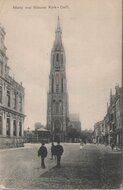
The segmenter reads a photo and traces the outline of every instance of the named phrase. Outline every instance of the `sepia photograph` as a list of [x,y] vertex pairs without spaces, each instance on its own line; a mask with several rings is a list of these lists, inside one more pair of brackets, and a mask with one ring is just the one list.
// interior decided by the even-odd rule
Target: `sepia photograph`
[[0,189],[35,189],[81,189],[86,190],[113,189],[120,190],[123,188],[122,181],[122,143],[123,111],[122,60],[122,0],[14,0],[0,0]]

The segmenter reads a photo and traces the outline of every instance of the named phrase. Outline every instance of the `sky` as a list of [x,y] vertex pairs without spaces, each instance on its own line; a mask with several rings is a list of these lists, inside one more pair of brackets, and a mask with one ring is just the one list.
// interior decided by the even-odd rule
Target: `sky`
[[69,99],[69,113],[79,113],[82,129],[92,129],[95,123],[103,119],[106,113],[107,102],[109,102],[110,88],[114,91],[116,85],[121,85],[121,40],[122,4],[122,0],[80,0],[78,1],[72,0],[0,0],[0,23],[6,30],[5,44],[7,48],[8,64],[11,69],[10,73],[18,83],[22,82],[25,89],[25,112],[26,116],[25,121],[25,129],[28,127],[33,130],[35,122],[40,122],[46,126],[47,96],[49,83],[50,61],[50,55],[55,37],[55,31],[57,23],[57,18],[59,14],[62,31],[62,39],[66,56],[66,65],[67,83]]

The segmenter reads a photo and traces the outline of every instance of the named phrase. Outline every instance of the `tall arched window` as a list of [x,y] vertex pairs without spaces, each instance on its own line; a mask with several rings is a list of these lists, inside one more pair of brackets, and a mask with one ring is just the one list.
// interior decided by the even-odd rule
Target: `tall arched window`
[[7,90],[7,106],[10,107],[10,92],[11,91]]
[[14,92],[13,97],[13,108],[16,109],[17,98],[16,93],[17,92]]
[[56,56],[56,60],[58,63],[59,59],[59,54],[57,52]]
[[56,92],[59,92],[59,75],[57,74],[55,79],[56,81]]
[[20,95],[19,98],[19,111],[22,112],[22,95]]
[[9,136],[10,136],[10,118],[7,118],[6,125],[6,135]]
[[19,136],[23,135],[22,134],[22,122],[20,120],[19,125]]
[[0,103],[2,103],[2,86],[0,86]]
[[56,103],[54,99],[53,101],[53,112],[55,115],[55,108],[56,110],[55,106],[56,107],[55,103]]
[[3,63],[0,63],[0,75],[3,75]]
[[61,122],[58,120],[57,119],[54,123],[54,131],[55,133],[59,133],[61,130]]
[[64,86],[63,82],[63,78],[62,77],[61,88],[62,93],[63,92]]
[[63,67],[63,54],[61,54],[61,64]]
[[13,136],[16,136],[17,131],[16,128],[17,127],[16,124],[16,120],[14,120],[13,123]]
[[2,116],[0,116],[0,135],[2,135]]
[[60,99],[59,104],[59,113],[62,114],[62,101]]
[[52,76],[52,85],[51,83],[52,87],[52,94],[54,91],[54,78]]
[[59,112],[59,102],[56,102],[56,114],[60,113]]

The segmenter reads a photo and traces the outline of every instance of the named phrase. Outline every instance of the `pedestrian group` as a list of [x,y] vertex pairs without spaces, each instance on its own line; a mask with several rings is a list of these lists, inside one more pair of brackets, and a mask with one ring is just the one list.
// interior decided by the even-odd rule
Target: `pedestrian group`
[[[51,160],[53,160],[53,157],[56,161],[57,159],[57,167],[60,168],[61,166],[61,162],[60,164],[62,153],[63,155],[64,150],[62,144],[61,146],[59,141],[58,140],[57,145],[53,145],[55,144],[52,142],[51,151]],[[41,156],[41,167],[44,168],[45,168],[45,158],[47,157],[48,151],[47,153],[47,148],[45,147],[45,143],[42,143],[42,144],[38,151],[38,156]]]

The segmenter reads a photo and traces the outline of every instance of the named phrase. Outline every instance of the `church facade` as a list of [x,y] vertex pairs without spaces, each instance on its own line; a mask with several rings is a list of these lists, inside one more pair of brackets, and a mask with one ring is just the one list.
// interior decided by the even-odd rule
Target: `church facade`
[[65,53],[62,41],[62,31],[60,25],[59,16],[58,18],[57,27],[55,33],[55,39],[51,53],[50,66],[49,85],[49,90],[47,96],[47,129],[50,130],[53,142],[54,141],[58,141],[56,140],[65,141],[67,132],[67,128],[69,115],[68,102],[67,82],[66,75],[66,62]]

